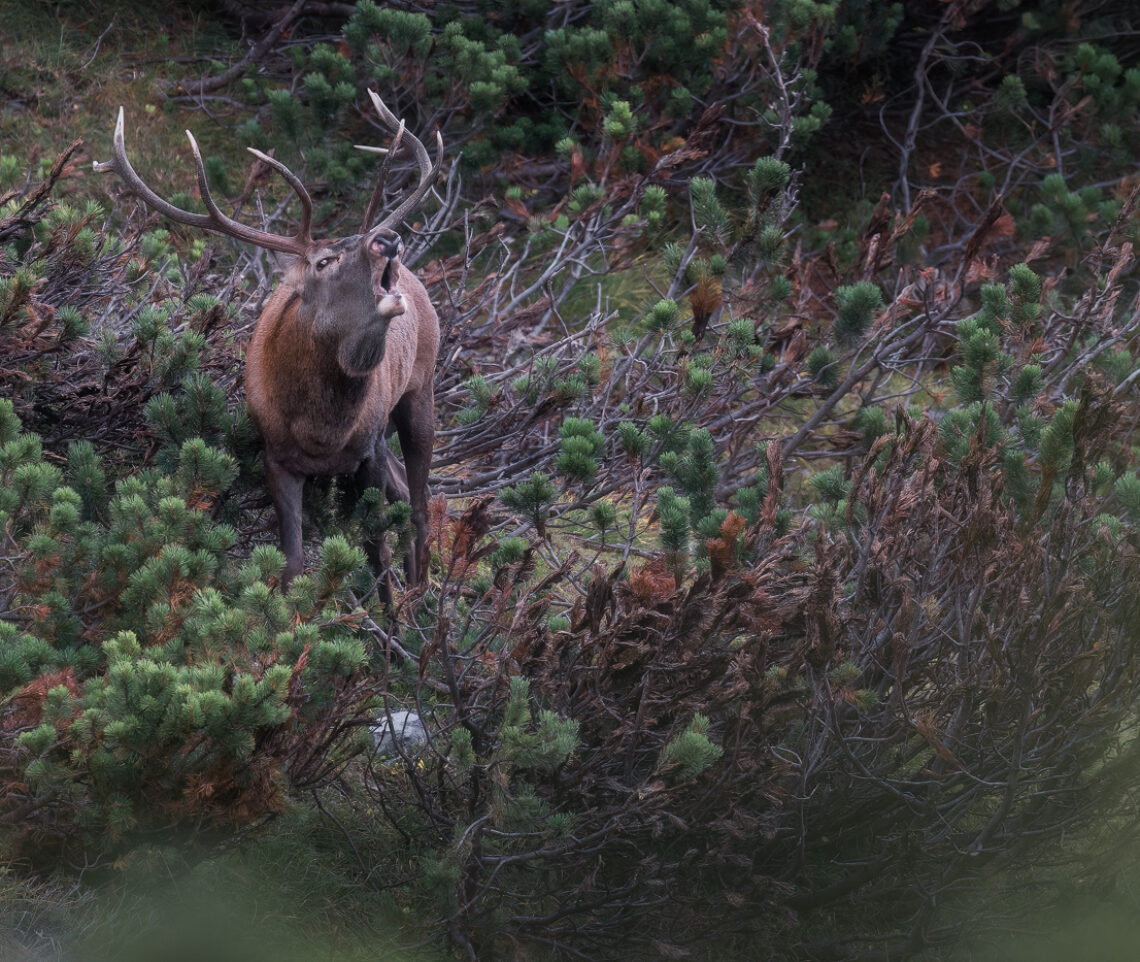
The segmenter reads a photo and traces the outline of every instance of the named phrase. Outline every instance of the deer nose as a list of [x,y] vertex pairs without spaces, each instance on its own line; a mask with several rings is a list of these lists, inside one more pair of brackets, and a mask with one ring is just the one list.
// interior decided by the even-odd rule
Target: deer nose
[[370,248],[372,252],[390,259],[396,259],[402,251],[402,241],[398,234],[392,231],[378,232],[370,241]]

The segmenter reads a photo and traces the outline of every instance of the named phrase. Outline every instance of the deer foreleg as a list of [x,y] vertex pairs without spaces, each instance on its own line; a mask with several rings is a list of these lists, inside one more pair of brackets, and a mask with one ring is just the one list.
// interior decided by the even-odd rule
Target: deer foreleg
[[281,577],[282,590],[287,590],[290,583],[303,569],[303,548],[301,519],[303,476],[297,475],[282,466],[266,453],[264,461],[267,482],[276,512],[282,550],[285,554],[286,564]]

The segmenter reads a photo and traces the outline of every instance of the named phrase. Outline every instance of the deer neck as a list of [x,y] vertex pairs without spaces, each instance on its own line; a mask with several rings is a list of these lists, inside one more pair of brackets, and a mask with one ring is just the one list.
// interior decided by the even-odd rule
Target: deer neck
[[264,367],[270,372],[276,388],[273,393],[284,396],[284,410],[303,411],[306,419],[335,432],[354,422],[360,409],[367,402],[372,375],[371,371],[359,374],[346,372],[339,359],[339,341],[334,335],[320,333],[298,319],[294,311],[284,314],[266,339],[264,350],[267,363]]

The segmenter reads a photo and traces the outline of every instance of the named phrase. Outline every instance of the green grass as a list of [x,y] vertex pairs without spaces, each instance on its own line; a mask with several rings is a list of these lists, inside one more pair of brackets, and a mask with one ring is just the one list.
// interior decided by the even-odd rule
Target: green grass
[[244,143],[221,124],[235,124],[247,118],[228,119],[222,109],[218,124],[199,111],[185,111],[171,103],[164,107],[156,86],[162,80],[206,74],[211,56],[237,58],[237,39],[184,4],[163,6],[139,2],[115,3],[78,0],[65,4],[42,4],[0,0],[5,41],[0,50],[0,152],[7,188],[14,186],[7,169],[19,167],[19,183],[27,172],[35,180],[74,139],[83,138],[86,148],[56,195],[106,200],[117,189],[114,177],[91,173],[90,161],[108,159],[118,106],[126,108],[126,140],[128,152],[146,181],[166,197],[178,191],[192,192],[197,181],[184,130],[193,128],[206,156],[220,156],[240,185],[249,162]]

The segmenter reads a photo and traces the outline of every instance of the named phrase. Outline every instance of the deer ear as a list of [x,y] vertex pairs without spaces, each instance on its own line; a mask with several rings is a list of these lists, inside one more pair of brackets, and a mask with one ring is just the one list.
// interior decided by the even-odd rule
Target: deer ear
[[274,273],[284,273],[299,259],[299,255],[280,252],[279,251],[267,250],[268,259],[271,269]]

